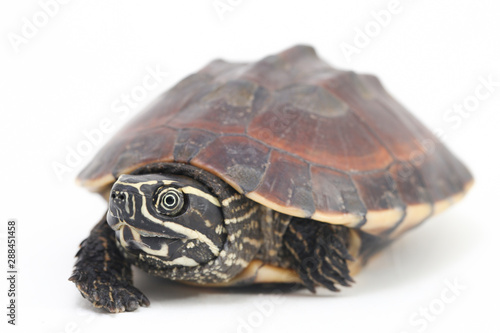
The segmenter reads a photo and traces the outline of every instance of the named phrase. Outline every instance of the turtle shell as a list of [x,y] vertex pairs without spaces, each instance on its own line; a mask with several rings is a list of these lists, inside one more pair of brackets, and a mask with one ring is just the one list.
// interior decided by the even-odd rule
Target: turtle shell
[[255,63],[231,63],[218,59],[181,81],[126,126],[97,154],[95,158],[79,175],[79,182],[92,190],[105,193],[119,175],[149,164],[160,162],[188,163],[213,173],[249,198],[282,213],[360,229],[369,233],[398,235],[459,200],[472,184],[472,176],[463,164],[427,129],[400,104],[389,95],[376,77],[335,69],[317,57],[313,47],[295,46],[276,55],[269,56]]

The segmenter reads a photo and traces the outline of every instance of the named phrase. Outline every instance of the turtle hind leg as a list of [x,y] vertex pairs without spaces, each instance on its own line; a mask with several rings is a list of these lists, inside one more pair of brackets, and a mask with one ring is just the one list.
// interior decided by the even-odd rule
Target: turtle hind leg
[[303,282],[304,286],[312,292],[315,292],[315,285],[323,286],[333,291],[338,291],[337,285],[348,286],[353,281],[349,274],[349,270],[347,264],[347,260],[353,260],[348,252],[349,240],[349,228],[342,226],[334,225],[306,219],[293,218],[288,227],[283,237],[283,248],[285,253],[291,261],[292,267],[296,270]]
[[88,238],[81,243],[80,248],[76,256],[78,258],[74,268],[73,273],[69,280],[75,283],[84,298],[88,299],[96,308],[103,308],[110,312],[115,312],[132,311],[136,309],[140,306],[149,306],[149,301],[146,296],[132,285],[132,274],[131,267],[120,252],[115,242],[115,236],[114,231],[108,226],[105,215],[102,220],[93,228]]

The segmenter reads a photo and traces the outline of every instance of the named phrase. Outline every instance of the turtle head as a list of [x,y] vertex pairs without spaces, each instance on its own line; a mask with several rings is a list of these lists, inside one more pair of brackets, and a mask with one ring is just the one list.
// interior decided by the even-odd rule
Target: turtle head
[[220,203],[217,197],[213,195],[200,183],[188,177],[177,175],[147,174],[145,175],[122,175],[114,184],[110,193],[107,222],[116,233],[117,242],[125,253],[143,264],[150,262],[157,266],[159,260],[164,266],[196,266],[207,262],[219,255],[227,236]]

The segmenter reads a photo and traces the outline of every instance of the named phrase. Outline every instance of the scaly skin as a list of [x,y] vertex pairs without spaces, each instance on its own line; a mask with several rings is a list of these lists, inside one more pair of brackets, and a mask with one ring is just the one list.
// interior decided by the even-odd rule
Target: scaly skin
[[302,280],[305,287],[312,292],[315,292],[315,286],[319,285],[327,288],[333,291],[338,291],[337,284],[344,286],[349,286],[353,281],[349,274],[349,270],[346,261],[353,259],[348,252],[349,229],[344,226],[331,225],[326,223],[297,218],[293,218],[284,234],[283,241],[285,253],[291,258],[292,266],[297,272]]
[[132,275],[131,266],[119,251],[115,242],[115,233],[107,224],[105,215],[102,219],[92,230],[88,238],[81,243],[80,249],[76,255],[78,259],[75,265],[72,276],[68,279],[75,283],[84,298],[88,299],[95,307],[106,309],[107,311],[115,313],[134,310],[141,306],[149,306],[150,303],[146,296],[132,285]]

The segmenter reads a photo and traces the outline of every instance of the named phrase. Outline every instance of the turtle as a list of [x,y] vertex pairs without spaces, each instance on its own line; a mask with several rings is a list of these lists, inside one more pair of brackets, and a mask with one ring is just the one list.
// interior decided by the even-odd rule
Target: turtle
[[70,280],[95,307],[114,312],[132,311],[150,304],[148,298],[132,284],[132,265],[154,276],[189,284],[210,287],[286,284],[304,287],[313,292],[319,287],[335,291],[352,284],[354,276],[371,257],[400,236],[461,199],[472,185],[473,177],[464,164],[449,151],[440,140],[387,92],[377,77],[334,68],[320,58],[311,46],[298,45],[252,63],[238,63],[216,60],[177,83],[121,129],[80,173],[77,181],[109,202],[108,210],[80,246]]

